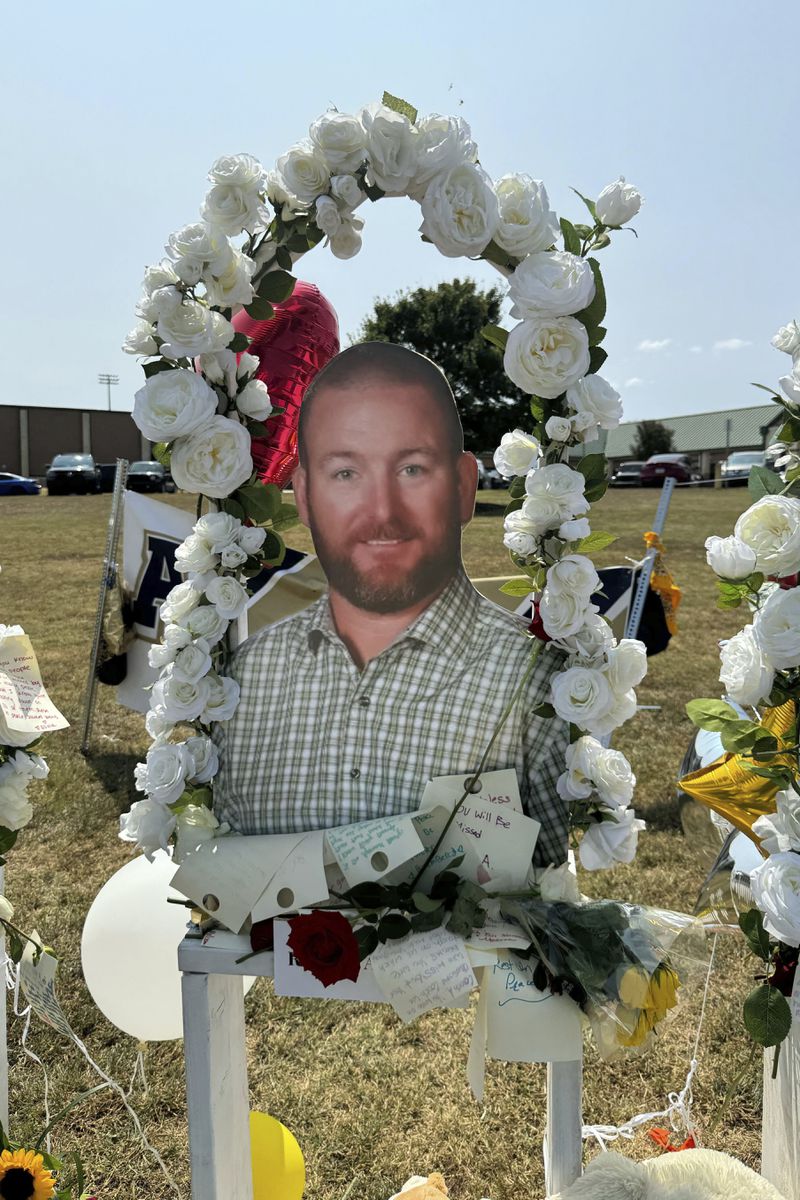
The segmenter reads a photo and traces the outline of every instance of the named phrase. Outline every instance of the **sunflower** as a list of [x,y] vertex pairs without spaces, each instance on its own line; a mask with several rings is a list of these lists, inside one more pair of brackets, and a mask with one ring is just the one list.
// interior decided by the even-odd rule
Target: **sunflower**
[[51,1172],[44,1167],[42,1155],[30,1150],[18,1149],[14,1151],[3,1150],[0,1156],[0,1200],[48,1200],[55,1195],[55,1180]]

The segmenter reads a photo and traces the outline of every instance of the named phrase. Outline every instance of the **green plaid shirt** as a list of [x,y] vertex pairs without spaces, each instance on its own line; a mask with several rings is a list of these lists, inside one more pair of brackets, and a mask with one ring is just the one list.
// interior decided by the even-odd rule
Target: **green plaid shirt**
[[[214,727],[221,767],[214,783],[215,813],[242,834],[298,832],[415,811],[430,778],[474,771],[527,664],[531,648],[522,620],[481,597],[462,574],[401,635],[360,671],[334,628],[326,595],[303,612],[257,632],[234,653],[228,672],[241,686],[240,705],[231,719]],[[531,711],[549,696],[549,678],[563,660],[547,649],[540,656],[528,686],[494,744],[485,769],[515,768],[525,811],[542,823],[533,862],[539,865],[564,862],[567,851],[567,808],[554,786],[563,769],[569,729],[561,720],[536,718]]]

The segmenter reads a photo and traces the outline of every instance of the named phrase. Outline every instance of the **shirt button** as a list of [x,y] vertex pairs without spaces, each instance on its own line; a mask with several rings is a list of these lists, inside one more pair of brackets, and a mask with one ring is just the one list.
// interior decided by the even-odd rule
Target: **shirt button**
[[351,769],[350,774],[353,779],[359,778],[360,774],[360,769],[356,767]]
[[360,706],[365,708],[369,706],[371,702],[369,696],[361,696],[358,702]]

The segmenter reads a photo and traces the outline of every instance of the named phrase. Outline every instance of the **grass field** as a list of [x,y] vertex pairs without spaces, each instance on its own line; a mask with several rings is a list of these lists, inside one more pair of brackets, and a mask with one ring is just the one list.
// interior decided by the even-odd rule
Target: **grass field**
[[[295,1133],[306,1156],[309,1198],[327,1200],[385,1200],[412,1173],[441,1169],[455,1200],[508,1200],[542,1196],[541,1141],[544,1122],[544,1068],[489,1063],[484,1108],[474,1105],[465,1077],[471,1012],[429,1013],[407,1028],[385,1007],[274,999],[268,981],[260,980],[246,999],[252,1106],[279,1118]],[[148,747],[141,717],[115,706],[112,692],[101,688],[91,758],[79,754],[81,709],[109,509],[109,497],[3,498],[0,514],[0,620],[22,623],[32,637],[50,693],[73,726],[48,740],[49,780],[34,787],[35,817],[9,858],[6,887],[22,927],[36,926],[61,957],[59,992],[73,1026],[98,1062],[123,1084],[129,1080],[136,1047],[94,1009],[82,980],[78,945],[84,915],[103,882],[131,856],[116,837],[118,816],[132,800],[132,768]],[[737,629],[739,615],[715,610],[713,577],[705,565],[703,541],[712,532],[725,534],[748,501],[745,491],[686,490],[675,494],[664,536],[674,577],[684,588],[679,637],[652,664],[638,699],[660,710],[639,714],[616,738],[640,778],[636,806],[648,824],[634,865],[580,879],[585,892],[689,911],[707,864],[681,834],[675,797],[676,774],[693,730],[682,709],[691,696],[718,694],[716,639]],[[754,969],[737,938],[720,940],[700,1047],[695,1110],[708,1144],[757,1165],[760,1139],[760,1065],[741,1029],[740,1004]],[[692,1052],[701,997],[697,993],[666,1029],[656,1049],[644,1057],[608,1065],[587,1049],[585,1119],[593,1123],[619,1123],[636,1113],[663,1108],[669,1091],[681,1088]],[[163,1179],[139,1146],[118,1099],[103,1091],[70,1114],[56,1131],[59,1148],[79,1147],[98,1197],[143,1200],[168,1195]],[[146,1055],[150,1094],[133,1098],[147,1132],[188,1197],[186,1120],[181,1043],[153,1044]],[[605,564],[640,556],[659,493],[636,490],[611,493],[594,509],[593,526],[616,533],[620,540],[599,558]],[[97,1080],[61,1038],[36,1023],[29,1043],[50,1067],[52,1112]],[[19,1138],[42,1127],[42,1072],[19,1052],[19,1022],[10,1022],[12,1133]],[[464,561],[473,576],[509,573],[498,516],[480,515],[466,532]],[[621,1149],[641,1158],[655,1149],[643,1133]],[[308,546],[305,530],[290,531],[290,544]],[[502,504],[501,493],[482,493],[481,500]]]

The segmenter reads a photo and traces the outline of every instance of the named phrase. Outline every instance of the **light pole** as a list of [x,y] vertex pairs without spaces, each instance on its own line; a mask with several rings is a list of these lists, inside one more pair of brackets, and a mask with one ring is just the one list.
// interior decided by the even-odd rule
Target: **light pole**
[[108,411],[111,412],[111,386],[119,384],[119,378],[117,375],[105,373],[100,373],[98,376],[98,383],[107,387]]

